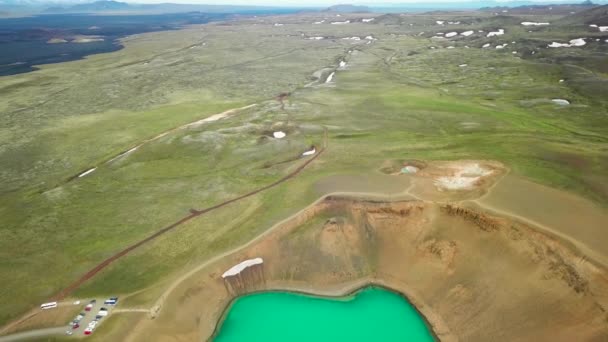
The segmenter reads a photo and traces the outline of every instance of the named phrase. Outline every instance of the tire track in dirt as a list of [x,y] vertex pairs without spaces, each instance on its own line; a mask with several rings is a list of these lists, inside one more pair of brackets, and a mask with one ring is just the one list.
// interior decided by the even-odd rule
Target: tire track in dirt
[[161,229],[153,234],[142,240],[127,247],[101,262],[67,287],[60,291],[53,299],[60,300],[71,294],[75,290],[87,281],[114,262],[139,247],[153,240],[183,224],[197,217],[226,206],[230,204],[244,199],[250,197],[281,184],[296,176],[310,164],[315,160],[325,151],[327,143],[327,134],[324,135],[324,146],[312,157],[302,164],[296,169],[280,179],[270,184],[254,190],[242,195],[201,210],[191,209],[190,214],[184,217],[170,225]]

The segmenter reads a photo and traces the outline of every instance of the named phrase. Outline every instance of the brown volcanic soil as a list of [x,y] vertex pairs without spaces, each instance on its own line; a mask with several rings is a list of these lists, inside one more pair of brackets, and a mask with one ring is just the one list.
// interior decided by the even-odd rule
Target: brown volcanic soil
[[226,269],[247,258],[264,257],[264,282],[247,284],[247,290],[288,289],[332,295],[338,295],[369,282],[383,284],[407,295],[429,321],[438,337],[444,341],[608,341],[608,272],[567,248],[561,241],[543,234],[523,224],[485,214],[471,209],[422,201],[406,201],[390,203],[329,197],[286,222],[254,244],[203,269],[183,282],[168,296],[158,317],[154,320],[142,320],[128,339],[136,341],[180,341],[209,339],[232,297],[227,292],[220,276]]

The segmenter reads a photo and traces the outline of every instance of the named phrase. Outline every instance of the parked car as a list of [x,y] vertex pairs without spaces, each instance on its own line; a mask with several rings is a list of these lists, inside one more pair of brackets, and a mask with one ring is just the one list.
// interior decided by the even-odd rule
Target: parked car
[[94,299],[90,301],[90,304],[95,304],[96,303],[96,299]]
[[104,317],[100,315],[96,315],[95,318],[97,320],[99,320],[103,318]]
[[73,333],[73,331],[71,330],[66,330],[65,334],[66,332],[66,335],[72,335]]
[[85,311],[91,311],[92,307],[93,309],[93,304],[89,304],[85,306]]
[[84,334],[86,335],[90,335],[92,333],[93,329],[89,328],[87,328],[84,330]]
[[80,324],[79,323],[75,323],[72,325],[72,329],[75,330],[79,328],[80,326]]

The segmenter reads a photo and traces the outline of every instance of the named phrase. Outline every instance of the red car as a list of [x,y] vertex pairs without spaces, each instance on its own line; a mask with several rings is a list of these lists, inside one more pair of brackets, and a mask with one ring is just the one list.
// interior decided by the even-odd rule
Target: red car
[[77,323],[76,323],[72,325],[72,329],[74,329],[74,330],[79,328],[81,326]]
[[89,304],[85,307],[85,311],[91,311],[92,307],[93,309],[93,304]]

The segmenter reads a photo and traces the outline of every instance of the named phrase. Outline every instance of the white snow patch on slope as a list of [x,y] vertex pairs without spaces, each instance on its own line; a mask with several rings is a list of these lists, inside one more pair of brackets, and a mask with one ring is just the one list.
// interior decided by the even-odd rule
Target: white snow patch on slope
[[526,26],[543,26],[550,25],[550,23],[546,22],[522,22],[521,25]]
[[498,31],[492,31],[487,34],[487,37],[490,37],[504,35],[505,32],[504,29],[498,29]]
[[565,106],[570,104],[571,103],[567,100],[563,99],[552,99],[552,102],[559,105]]
[[256,259],[252,259],[246,260],[234,266],[225,272],[223,273],[222,278],[226,278],[232,276],[238,275],[239,274],[246,269],[252,266],[263,264],[263,259],[261,258],[254,258]]
[[553,42],[547,46],[551,48],[570,47],[580,47],[586,45],[584,38],[579,38],[577,39],[573,39],[568,42],[570,43],[563,43]]
[[312,150],[306,151],[302,153],[302,156],[307,156],[314,155],[316,153],[316,149],[314,147]]
[[570,40],[570,45],[573,46],[583,46],[587,44],[583,38],[579,38],[577,39]]

